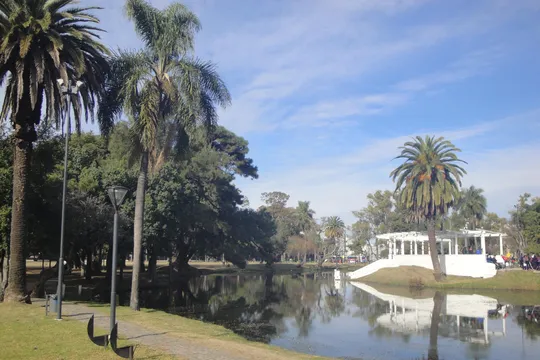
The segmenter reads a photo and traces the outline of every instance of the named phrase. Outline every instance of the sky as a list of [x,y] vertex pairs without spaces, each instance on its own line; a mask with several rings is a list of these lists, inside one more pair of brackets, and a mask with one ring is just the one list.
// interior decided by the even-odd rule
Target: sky
[[[540,99],[540,1],[535,0],[209,0],[185,0],[185,4],[199,16],[203,26],[196,39],[196,56],[215,63],[232,94],[232,106],[220,111],[220,123],[248,140],[251,155],[259,169],[259,180],[238,179],[236,183],[255,208],[261,205],[261,192],[281,191],[290,195],[290,207],[300,200],[308,200],[318,216],[340,215],[348,225],[355,221],[351,211],[365,207],[367,194],[378,189],[394,189],[389,173],[400,163],[392,158],[399,154],[398,147],[416,135],[444,136],[462,150],[460,157],[467,161],[464,186],[474,185],[484,189],[490,211],[506,215],[523,191],[540,196]],[[82,0],[83,4],[102,6],[105,10],[95,11],[106,31],[102,41],[113,48],[136,48],[142,45],[123,13],[123,0]],[[169,0],[152,0],[152,4],[161,8],[170,4]]]

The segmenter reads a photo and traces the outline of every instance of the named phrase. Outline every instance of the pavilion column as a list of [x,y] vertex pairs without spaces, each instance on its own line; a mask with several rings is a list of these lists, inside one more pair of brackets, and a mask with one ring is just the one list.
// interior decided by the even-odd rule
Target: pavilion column
[[425,255],[425,241],[422,241],[421,246],[422,255]]
[[444,249],[443,240],[441,239],[439,243],[440,244],[440,248],[441,254],[442,256],[444,253]]
[[404,240],[401,240],[401,255],[402,255],[406,254],[404,252],[405,248],[405,244]]
[[455,255],[458,255],[459,253],[458,237],[456,235],[454,239],[455,243]]
[[392,241],[390,240],[389,239],[387,243],[388,247],[388,259],[391,259],[392,257]]
[[482,252],[481,252],[484,256],[486,253],[486,249],[485,236],[483,232],[482,233],[480,239],[481,240],[481,244],[480,244]]
[[394,254],[393,252],[394,258],[397,254],[397,240],[395,239],[393,240],[394,244],[393,248]]
[[499,250],[501,257],[504,254],[503,249],[503,241],[502,234],[499,234],[499,244],[500,252]]
[[415,239],[414,244],[414,255],[418,255],[418,249],[417,242]]

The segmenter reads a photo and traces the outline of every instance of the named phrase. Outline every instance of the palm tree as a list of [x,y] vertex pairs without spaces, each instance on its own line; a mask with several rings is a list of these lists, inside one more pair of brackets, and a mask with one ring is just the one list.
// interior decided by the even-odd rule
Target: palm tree
[[440,281],[443,277],[438,256],[436,243],[435,222],[437,218],[446,214],[459,198],[459,188],[461,184],[461,179],[466,172],[458,163],[466,163],[455,155],[461,150],[442,137],[437,138],[428,136],[424,138],[417,136],[414,141],[406,142],[401,148],[401,154],[395,159],[405,159],[404,163],[399,166],[391,172],[390,176],[396,183],[396,191],[400,191],[400,204],[410,211],[411,218],[416,221],[425,220],[427,224],[429,245],[436,281]]
[[[345,224],[342,219],[338,216],[332,216],[327,218],[324,227],[324,235],[334,243],[338,242],[345,234],[345,230],[346,228]],[[337,243],[336,249],[340,248],[339,247],[339,243]],[[344,249],[345,251],[345,246]]]
[[226,106],[230,101],[230,94],[211,63],[201,61],[192,57],[195,32],[200,29],[199,19],[187,8],[179,3],[174,3],[160,11],[144,0],[127,0],[126,5],[127,17],[134,22],[137,34],[141,37],[145,45],[143,50],[136,52],[120,52],[113,62],[112,67],[113,76],[108,80],[107,91],[109,95],[103,105],[104,111],[99,115],[110,120],[124,111],[130,119],[136,137],[135,148],[140,152],[140,165],[137,185],[134,222],[134,240],[132,285],[130,307],[135,310],[139,310],[139,280],[142,245],[145,196],[149,169],[157,169],[174,145],[178,145],[178,137],[195,128],[197,124],[203,124],[209,130],[215,125],[217,117],[214,105]]
[[[100,21],[87,11],[101,8],[93,7],[67,7],[79,2],[72,0],[1,0],[0,5],[0,85],[5,82],[5,95],[0,115],[0,121],[9,121],[14,128],[13,189],[10,243],[10,263],[8,285],[5,298],[8,301],[23,301],[25,290],[25,245],[27,241],[25,232],[26,208],[25,196],[28,188],[28,178],[32,145],[37,139],[36,127],[40,122],[43,109],[46,121],[57,121],[63,104],[61,91],[56,79],[63,79],[65,83],[80,80],[84,83],[77,96],[72,97],[76,128],[79,129],[81,117],[93,119],[94,104],[100,99],[103,77],[108,73],[107,55],[108,49],[98,41],[100,28],[92,26]],[[104,123],[99,125],[105,133],[110,126]]]
[[342,219],[338,216],[332,216],[328,218],[327,219],[324,226],[324,233],[327,238],[334,239],[342,238],[345,233],[345,225]]
[[485,197],[483,194],[484,190],[473,186],[462,190],[460,194],[460,198],[458,202],[457,207],[459,214],[469,222],[471,223],[472,229],[476,229],[477,222],[482,220],[484,216],[487,212],[487,202]]

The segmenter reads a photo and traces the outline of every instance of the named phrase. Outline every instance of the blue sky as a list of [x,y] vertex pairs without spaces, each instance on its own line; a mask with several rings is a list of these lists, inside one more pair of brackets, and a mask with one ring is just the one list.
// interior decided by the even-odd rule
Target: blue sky
[[[350,211],[365,207],[367,193],[380,189],[393,189],[388,175],[396,163],[391,159],[398,154],[397,147],[414,135],[444,135],[462,149],[461,157],[468,162],[465,184],[485,188],[489,210],[505,215],[524,191],[540,195],[540,21],[540,1],[536,0],[245,0],[190,0],[185,2],[200,18],[204,27],[197,37],[196,52],[199,57],[214,61],[233,94],[233,105],[219,114],[221,123],[250,141],[251,154],[260,170],[260,179],[251,181],[241,179],[236,182],[255,208],[259,205],[261,192],[279,190],[291,195],[291,206],[299,200],[309,200],[319,216],[340,215],[350,224],[354,219]],[[86,0],[81,3],[106,7],[97,13],[107,31],[103,41],[111,47],[133,48],[141,46],[130,23],[124,19],[121,0]],[[161,8],[171,1],[155,0],[153,4]]]

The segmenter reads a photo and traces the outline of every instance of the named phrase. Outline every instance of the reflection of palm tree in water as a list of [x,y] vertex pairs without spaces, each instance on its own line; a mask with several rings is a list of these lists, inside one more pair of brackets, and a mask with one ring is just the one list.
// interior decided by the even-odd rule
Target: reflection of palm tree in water
[[438,360],[438,336],[440,317],[441,312],[444,298],[444,296],[441,292],[437,291],[434,297],[434,302],[431,320],[430,335],[430,339],[428,353],[428,360]]

